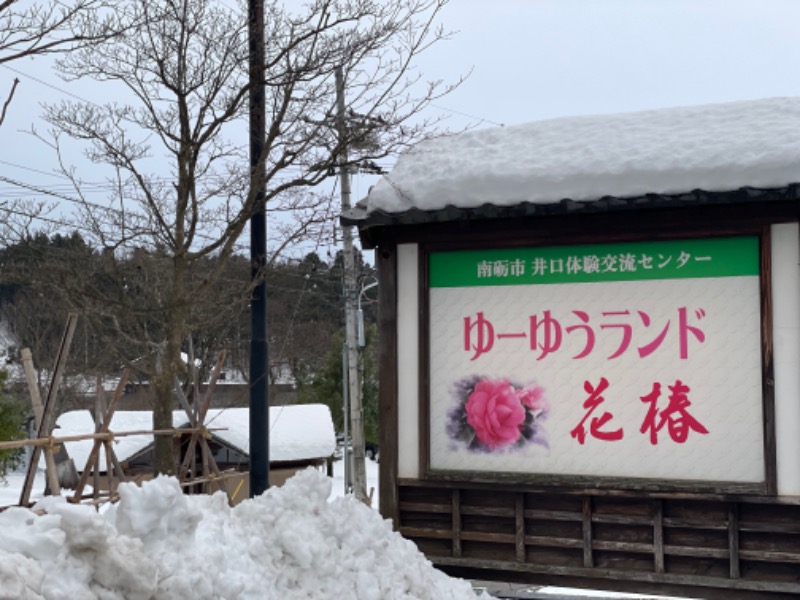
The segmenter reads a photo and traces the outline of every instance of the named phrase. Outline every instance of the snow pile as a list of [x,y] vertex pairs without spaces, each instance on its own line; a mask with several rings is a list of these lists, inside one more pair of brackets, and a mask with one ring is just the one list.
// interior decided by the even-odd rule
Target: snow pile
[[89,506],[71,505],[58,497],[45,498],[33,509],[47,511],[40,515],[17,506],[0,513],[0,600],[49,600],[248,599],[352,599],[371,600],[412,599],[451,600],[476,598],[469,582],[450,578],[433,568],[412,543],[400,537],[376,512],[349,497],[328,501],[332,481],[312,468],[293,476],[282,488],[272,488],[263,495],[230,508],[224,494],[188,496],[182,494],[175,479],[160,477],[139,487],[130,483],[120,485],[120,502],[101,515]]
[[674,194],[700,189],[708,191],[730,191],[744,186],[770,188],[800,182],[800,98],[775,98],[762,100],[607,115],[562,118],[509,127],[487,129],[425,141],[400,158],[392,172],[374,186],[366,199],[368,213],[377,210],[396,214],[410,209],[435,210],[450,205],[468,209],[487,203],[504,207],[524,202],[546,204],[568,199],[579,201],[594,200],[605,196],[632,197],[650,193]]

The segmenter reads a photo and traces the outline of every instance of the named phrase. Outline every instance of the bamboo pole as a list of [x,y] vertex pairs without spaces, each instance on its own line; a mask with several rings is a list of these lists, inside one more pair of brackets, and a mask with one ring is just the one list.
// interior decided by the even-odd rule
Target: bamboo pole
[[[43,448],[50,446],[57,446],[66,442],[70,442],[88,440],[105,440],[112,441],[116,438],[138,435],[182,435],[197,434],[202,432],[205,428],[170,428],[172,429],[146,430],[137,430],[118,432],[107,431],[107,432],[80,434],[64,436],[52,436],[40,438],[0,442],[0,450],[23,448],[27,445]],[[220,431],[225,430],[228,428],[210,428],[205,431]]]

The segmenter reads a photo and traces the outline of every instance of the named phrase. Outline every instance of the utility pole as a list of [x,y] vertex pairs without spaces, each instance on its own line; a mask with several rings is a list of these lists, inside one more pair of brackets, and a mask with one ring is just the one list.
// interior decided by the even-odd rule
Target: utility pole
[[[353,490],[356,498],[362,502],[369,503],[366,487],[365,454],[365,444],[360,380],[358,369],[358,354],[356,320],[356,283],[355,260],[351,226],[344,226],[343,231],[344,257],[345,333],[345,338],[350,409],[350,414],[353,454]],[[350,181],[348,164],[347,131],[344,91],[344,77],[341,67],[337,67],[335,72],[337,101],[337,125],[340,148],[339,155],[339,167],[342,211],[350,210]]]
[[251,168],[250,191],[255,203],[255,209],[250,221],[250,237],[251,279],[254,283],[251,301],[251,330],[249,383],[250,395],[249,412],[250,498],[262,494],[269,486],[269,398],[268,375],[267,306],[265,273],[266,259],[266,230],[265,183],[266,170],[263,157],[265,134],[265,102],[264,79],[265,52],[264,43],[264,0],[249,0],[248,10],[249,63],[250,164]]

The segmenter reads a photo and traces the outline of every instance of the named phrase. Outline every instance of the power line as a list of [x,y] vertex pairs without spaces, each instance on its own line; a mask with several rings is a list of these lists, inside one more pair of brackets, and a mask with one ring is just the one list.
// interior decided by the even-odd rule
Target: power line
[[81,101],[94,106],[101,107],[101,105],[82,97],[41,79],[19,70],[6,64],[0,64],[4,68],[24,77],[26,77],[44,86]]
[[483,118],[460,111],[452,109],[436,104],[429,105],[434,108],[462,116],[472,119],[477,120],[479,125],[482,123],[488,123],[497,126],[501,127],[505,127],[504,123],[497,122],[487,118]]

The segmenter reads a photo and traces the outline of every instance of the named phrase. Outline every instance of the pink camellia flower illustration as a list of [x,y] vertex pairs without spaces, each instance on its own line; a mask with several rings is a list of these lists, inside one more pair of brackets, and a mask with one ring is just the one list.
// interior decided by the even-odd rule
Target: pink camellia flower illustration
[[514,443],[520,438],[521,433],[520,426],[526,418],[526,411],[508,380],[496,379],[486,379],[478,382],[473,391],[469,396],[465,406],[467,421],[474,430],[477,438],[480,442],[490,449],[494,449]]

